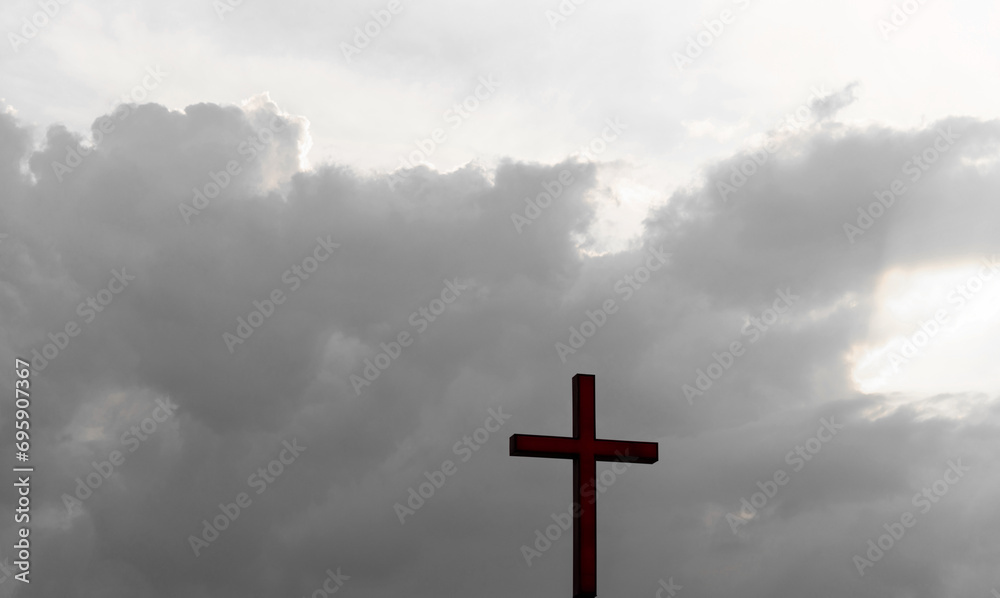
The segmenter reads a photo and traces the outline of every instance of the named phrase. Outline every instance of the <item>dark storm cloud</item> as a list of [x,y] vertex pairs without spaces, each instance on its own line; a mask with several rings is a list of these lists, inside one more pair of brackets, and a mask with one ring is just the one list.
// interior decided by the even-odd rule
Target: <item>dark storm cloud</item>
[[[782,141],[725,202],[716,189],[754,155],[740,154],[709,167],[703,186],[678,193],[651,215],[633,250],[591,258],[576,252],[594,219],[595,166],[569,161],[550,166],[506,160],[492,174],[470,165],[447,174],[418,166],[398,185],[335,164],[298,172],[307,124],[261,99],[244,110],[201,103],[175,113],[153,104],[139,106],[94,148],[62,127],[50,127],[43,147],[31,149],[27,130],[9,115],[0,116],[3,240],[0,246],[4,360],[66,342],[35,376],[37,596],[304,596],[321,587],[328,568],[346,574],[339,596],[538,595],[569,591],[568,532],[527,566],[523,552],[569,503],[569,464],[507,457],[510,433],[569,434],[570,378],[577,371],[597,374],[599,435],[661,442],[661,463],[631,467],[600,497],[601,584],[605,591],[655,596],[659,579],[675,578],[682,595],[884,595],[909,589],[915,596],[987,590],[997,554],[994,467],[996,408],[984,407],[963,419],[927,418],[911,407],[873,417],[886,397],[853,391],[846,352],[866,335],[877,279],[886,267],[996,253],[996,170],[980,165],[997,151],[998,123],[952,118],[922,130],[850,129],[830,120]],[[959,141],[852,243],[844,231],[914,156],[933,144],[940,129],[957,131]],[[862,577],[851,560],[906,510],[918,512],[917,524]],[[949,460],[961,458],[973,469],[925,514],[911,506],[911,496],[943,475]],[[126,460],[70,513],[62,498],[117,449]],[[190,541],[243,491],[253,501],[195,557]],[[736,340],[746,349],[703,394],[688,402],[683,391]],[[790,480],[734,532],[728,518],[780,468]],[[409,490],[435,479],[449,459],[455,472],[401,523],[397,504],[408,505]],[[831,419],[844,426],[796,471],[793,455]],[[782,316],[752,341],[745,325],[791,295]],[[849,88],[825,100],[824,118],[848,102]],[[75,152],[80,163],[60,178],[53,166]],[[162,421],[152,420],[167,400],[178,408]],[[511,415],[496,431],[495,427],[490,408]],[[951,571],[978,562],[960,583]],[[293,459],[286,442],[305,447]]]

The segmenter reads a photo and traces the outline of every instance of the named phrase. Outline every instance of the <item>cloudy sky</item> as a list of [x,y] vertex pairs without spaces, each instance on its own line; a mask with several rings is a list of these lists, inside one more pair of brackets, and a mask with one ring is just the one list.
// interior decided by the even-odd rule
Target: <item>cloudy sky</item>
[[14,467],[16,358],[30,361],[30,585],[17,581],[18,499],[8,472],[0,498],[0,596],[115,598],[572,596],[571,465],[565,461],[510,457],[510,434],[571,435],[572,375],[596,374],[598,436],[660,443],[656,465],[598,465],[598,594],[648,597],[990,597],[1000,595],[1000,469],[994,459],[1000,447],[1000,119],[1000,5],[988,2],[726,0],[721,2],[481,2],[385,0],[348,2],[10,0],[0,18],[0,361],[2,448]]

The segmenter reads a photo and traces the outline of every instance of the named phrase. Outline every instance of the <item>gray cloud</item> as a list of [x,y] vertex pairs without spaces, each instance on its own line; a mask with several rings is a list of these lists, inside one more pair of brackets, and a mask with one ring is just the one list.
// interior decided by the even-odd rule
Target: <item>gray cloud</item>
[[[658,580],[673,576],[685,595],[978,595],[988,594],[996,560],[995,401],[953,418],[925,416],[917,407],[950,397],[928,397],[875,418],[891,397],[855,391],[845,354],[867,335],[878,278],[889,268],[996,253],[996,170],[976,165],[995,156],[999,124],[955,117],[915,131],[847,127],[831,120],[853,98],[851,86],[813,106],[827,121],[786,139],[727,202],[714,185],[752,157],[749,151],[710,165],[700,186],[678,192],[648,217],[642,238],[628,251],[591,258],[577,252],[597,218],[591,201],[599,166],[569,160],[549,165],[506,159],[492,172],[470,164],[447,174],[418,166],[399,186],[336,163],[298,171],[308,123],[261,99],[244,110],[201,103],[179,112],[142,104],[60,182],[51,164],[90,145],[61,126],[49,127],[43,147],[32,148],[27,126],[0,114],[0,213],[7,238],[0,246],[4,360],[33,354],[73,321],[81,328],[35,376],[35,596],[306,596],[322,584],[328,567],[350,576],[339,591],[346,596],[485,594],[538,596],[569,591],[571,542],[566,534],[528,567],[520,550],[570,502],[571,469],[564,463],[507,457],[510,433],[569,434],[570,378],[577,371],[597,374],[599,435],[661,442],[661,462],[628,470],[600,498],[601,591],[655,596]],[[843,231],[910,160],[951,127],[961,140],[852,244]],[[917,512],[917,524],[861,578],[851,560],[906,510]],[[790,481],[735,534],[725,519],[780,468],[790,472]],[[126,460],[70,516],[61,498],[116,449]],[[974,468],[924,515],[911,504],[912,495],[933,482],[959,457]],[[747,350],[691,405],[681,391],[734,340]],[[253,500],[196,558],[188,541],[243,491]],[[447,460],[458,470],[401,525],[394,508]],[[845,428],[795,473],[784,456],[816,433],[823,417]],[[611,298],[618,308],[563,364],[556,347]],[[519,234],[511,221],[565,169],[575,177]],[[404,331],[413,340],[358,394],[350,380]],[[187,223],[179,210],[234,160],[241,170]],[[799,297],[754,343],[742,330],[786,289]],[[133,450],[123,435],[169,397],[179,408]],[[307,448],[258,494],[248,477],[273,462],[293,439]],[[462,461],[461,443],[483,425],[492,407],[512,416]],[[252,159],[239,145],[275,121],[283,125]],[[77,307],[106,287],[112,298],[89,322]],[[662,248],[671,258],[639,284],[650,250]],[[249,318],[277,289],[284,298],[254,326]],[[324,260],[307,261],[324,239],[339,245]],[[466,286],[451,302],[435,304],[450,281]],[[116,294],[110,280],[123,269],[136,278]],[[10,494],[3,495],[4,521],[12,521]],[[5,389],[14,385],[8,368],[0,373]],[[978,396],[963,387],[951,399]],[[244,341],[229,347],[226,332]]]

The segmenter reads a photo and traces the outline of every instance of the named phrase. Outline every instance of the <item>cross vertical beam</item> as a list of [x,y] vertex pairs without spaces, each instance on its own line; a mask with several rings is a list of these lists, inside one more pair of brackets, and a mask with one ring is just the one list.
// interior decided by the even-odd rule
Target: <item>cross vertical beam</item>
[[574,503],[581,506],[580,516],[574,523],[573,533],[574,547],[574,598],[596,598],[596,530],[597,516],[596,501],[583,501],[582,490],[588,482],[596,481],[596,463],[593,446],[596,434],[595,376],[578,375],[573,377],[573,437],[579,441],[578,457],[573,459],[574,477]]

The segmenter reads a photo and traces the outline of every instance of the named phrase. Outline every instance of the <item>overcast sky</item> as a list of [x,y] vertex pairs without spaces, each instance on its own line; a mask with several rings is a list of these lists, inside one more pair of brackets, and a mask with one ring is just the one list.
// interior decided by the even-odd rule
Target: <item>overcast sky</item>
[[598,595],[651,597],[988,597],[1000,595],[1000,367],[1000,119],[1000,6],[990,2],[898,1],[552,2],[349,2],[10,0],[0,25],[0,363],[2,451],[13,465],[15,357],[31,361],[31,584],[15,581],[16,500],[9,472],[0,495],[0,596],[116,598],[572,596],[571,465],[566,461],[509,457],[510,434],[572,435],[572,376],[596,374],[598,436],[660,443],[656,465],[598,466]]

